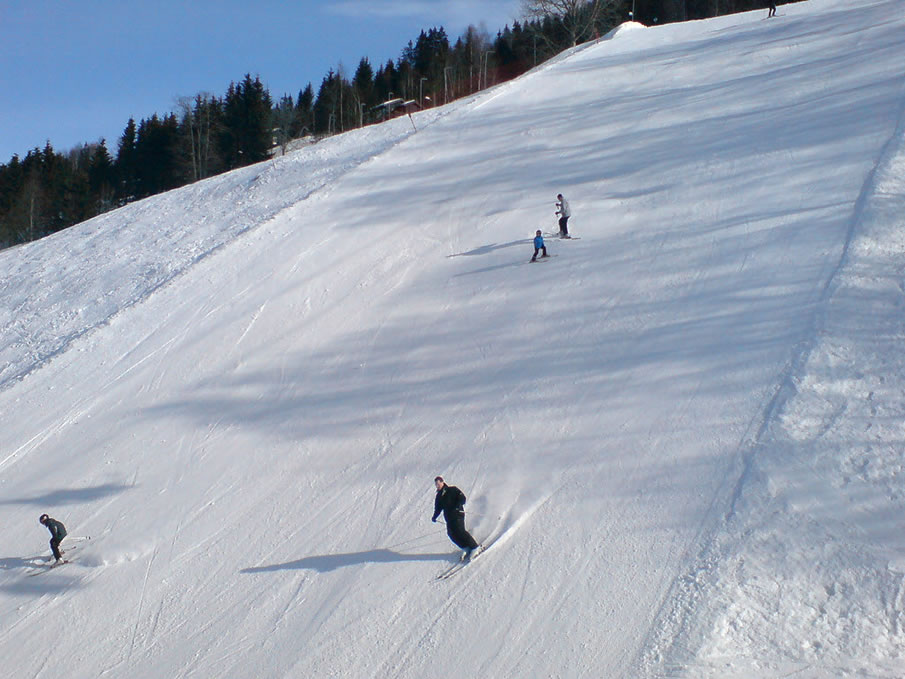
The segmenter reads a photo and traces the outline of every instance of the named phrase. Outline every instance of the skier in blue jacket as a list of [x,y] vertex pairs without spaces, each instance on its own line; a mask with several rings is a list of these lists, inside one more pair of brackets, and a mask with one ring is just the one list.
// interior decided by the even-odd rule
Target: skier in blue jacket
[[538,252],[542,251],[543,253],[542,258],[549,256],[547,252],[541,230],[537,230],[536,235],[534,239],[534,254],[531,260],[534,263],[537,259]]

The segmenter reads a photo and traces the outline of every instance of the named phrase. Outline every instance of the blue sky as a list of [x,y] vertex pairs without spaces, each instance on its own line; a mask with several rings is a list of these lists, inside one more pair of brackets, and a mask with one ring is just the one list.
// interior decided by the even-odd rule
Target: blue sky
[[223,95],[231,81],[238,81],[246,74],[259,75],[275,99],[287,92],[295,97],[310,81],[316,90],[327,71],[341,63],[352,75],[361,57],[368,57],[375,67],[399,56],[403,47],[423,30],[443,25],[452,42],[471,24],[486,27],[490,35],[519,16],[520,0],[217,0],[139,2],[124,0],[0,0],[0,164],[50,141],[56,151],[64,151],[80,143],[105,139],[112,154],[130,116],[137,120],[174,110],[177,98],[202,92]]

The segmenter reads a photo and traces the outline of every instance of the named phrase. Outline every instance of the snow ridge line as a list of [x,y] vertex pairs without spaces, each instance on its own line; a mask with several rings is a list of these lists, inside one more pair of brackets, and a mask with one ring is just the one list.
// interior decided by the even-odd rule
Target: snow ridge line
[[[472,95],[475,100],[475,104],[470,110],[477,110],[490,103],[511,90],[520,86],[523,82],[547,71],[577,54],[586,50],[605,40],[612,39],[609,33],[608,36],[597,41],[589,41],[572,47],[523,73],[515,78],[496,85],[487,90]],[[615,29],[611,33],[615,34]]]
[[[232,239],[218,244],[188,260],[183,266],[173,271],[169,277],[144,290],[141,294],[108,315],[81,329],[66,336],[56,348],[46,353],[36,355],[31,364],[0,382],[0,393],[25,379],[68,351],[75,342],[110,324],[116,319],[149,299],[157,292],[179,279],[192,270],[194,266],[239,240],[243,236],[271,221],[283,211],[293,206],[287,206],[259,223],[252,224],[236,232]],[[307,201],[311,193],[301,199]]]
[[[797,386],[805,376],[806,367],[826,325],[829,304],[839,287],[841,275],[849,266],[852,247],[863,228],[865,217],[883,194],[879,188],[886,181],[892,181],[905,194],[905,180],[896,174],[897,164],[905,165],[905,85],[903,85],[895,130],[881,148],[877,162],[867,175],[853,209],[839,259],[827,278],[816,303],[807,335],[795,345],[795,350],[780,375],[773,394],[757,417],[753,418],[741,440],[725,478],[737,477],[725,502],[715,495],[694,543],[687,553],[697,544],[701,546],[688,571],[673,581],[639,648],[633,676],[662,676],[655,667],[681,669],[694,654],[695,633],[710,624],[709,620],[694,620],[697,605],[715,585],[718,578],[717,568],[729,550],[727,545],[744,537],[730,532],[737,515],[737,506],[755,473],[756,451],[769,442],[771,426],[797,392]],[[752,427],[757,422],[757,431],[749,437]]]
[[[62,336],[57,346],[49,351],[35,353],[30,364],[11,374],[0,379],[0,393],[19,383],[68,351],[75,342],[110,324],[125,313],[150,299],[154,294],[183,277],[198,264],[241,240],[245,236],[272,222],[281,215],[316,196],[328,185],[378,158],[410,138],[416,132],[407,130],[401,136],[367,156],[350,165],[343,165],[336,174],[329,174],[293,203],[280,207],[260,221],[254,221],[234,232],[229,238],[190,258],[180,267],[172,271],[169,276],[144,290],[139,295],[106,316],[96,319],[91,324]],[[266,168],[248,184],[254,185],[271,168]],[[428,124],[444,118],[450,112],[443,112]],[[172,191],[183,191],[188,187],[180,187]],[[247,168],[238,168],[236,172],[247,171]],[[112,213],[107,213],[101,218],[109,218]],[[262,166],[272,161],[262,161]],[[220,176],[224,178],[230,173]]]
[[841,254],[824,285],[815,307],[808,335],[797,344],[796,351],[780,375],[776,391],[764,409],[759,428],[751,442],[741,447],[742,452],[743,470],[733,491],[729,508],[725,517],[727,523],[735,517],[737,504],[742,494],[753,465],[754,450],[768,440],[770,427],[788,402],[797,392],[797,385],[805,375],[807,363],[826,327],[827,311],[831,300],[840,286],[840,274],[849,266],[852,247],[863,228],[865,218],[880,195],[880,186],[886,176],[891,175],[899,155],[905,156],[905,85],[903,87],[898,114],[898,123],[892,135],[884,144],[878,157],[878,161],[868,174],[856,201],[844,240]]

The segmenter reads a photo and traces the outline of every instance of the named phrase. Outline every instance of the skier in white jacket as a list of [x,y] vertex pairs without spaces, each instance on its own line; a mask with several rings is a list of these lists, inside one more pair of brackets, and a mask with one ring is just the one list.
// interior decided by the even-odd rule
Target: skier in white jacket
[[559,234],[561,238],[570,238],[568,231],[568,219],[570,218],[571,214],[570,206],[561,193],[557,195],[558,202],[556,203],[557,211],[556,213],[559,217],[559,224],[560,232]]

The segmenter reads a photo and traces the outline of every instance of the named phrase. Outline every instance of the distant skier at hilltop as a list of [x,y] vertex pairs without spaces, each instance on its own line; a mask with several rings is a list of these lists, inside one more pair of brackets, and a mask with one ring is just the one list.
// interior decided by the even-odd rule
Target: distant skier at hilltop
[[561,238],[570,238],[568,230],[568,221],[571,215],[571,210],[568,203],[561,193],[557,195],[558,201],[556,204],[557,209],[556,213],[559,217],[559,234]]
[[60,544],[62,540],[67,534],[64,524],[50,517],[46,514],[42,514],[38,521],[47,528],[51,534],[50,546],[52,551],[55,562],[59,563],[62,559],[63,554],[60,549]]
[[432,521],[436,522],[439,515],[443,513],[447,528],[447,533],[452,542],[465,551],[463,555],[463,560],[470,559],[474,551],[480,548],[478,544],[465,528],[465,515],[464,506],[467,498],[462,491],[454,486],[448,486],[441,476],[436,476],[435,483],[437,490]]
[[776,16],[776,12],[777,8],[774,0],[768,0],[768,6],[769,10],[768,14],[768,18]]

